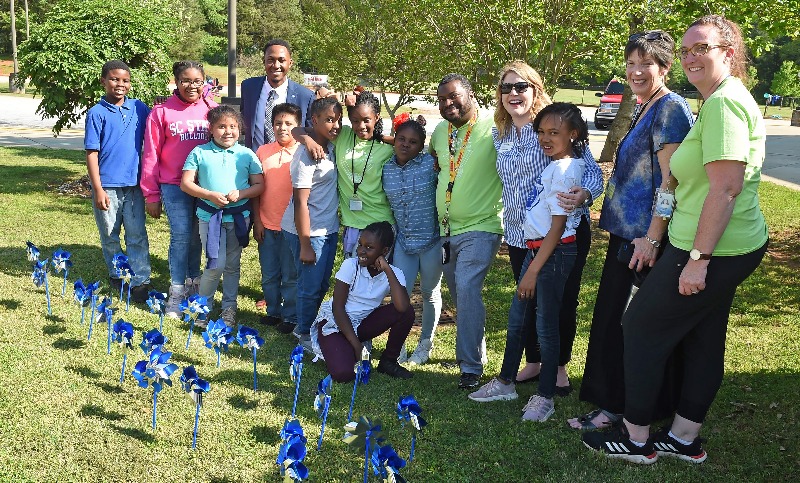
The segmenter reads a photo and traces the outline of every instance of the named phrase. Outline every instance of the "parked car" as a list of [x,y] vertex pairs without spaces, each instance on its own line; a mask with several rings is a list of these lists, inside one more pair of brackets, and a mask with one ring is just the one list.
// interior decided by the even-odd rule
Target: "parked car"
[[[619,109],[624,89],[624,85],[616,79],[611,79],[603,93],[596,93],[596,96],[601,97],[599,106],[596,110],[594,118],[594,124],[597,129],[604,129],[608,128],[615,118]],[[641,102],[638,98],[636,102]]]

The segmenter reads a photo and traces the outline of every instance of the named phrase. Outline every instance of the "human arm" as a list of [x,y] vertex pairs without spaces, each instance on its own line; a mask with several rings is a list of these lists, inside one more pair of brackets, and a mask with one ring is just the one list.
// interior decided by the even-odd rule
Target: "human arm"
[[109,207],[110,201],[106,191],[103,189],[100,177],[99,168],[99,150],[88,149],[86,152],[87,167],[89,180],[92,188],[95,207],[100,210],[107,211]]
[[360,360],[363,348],[363,344],[359,339],[352,325],[352,321],[347,314],[345,308],[346,302],[350,292],[351,286],[343,281],[336,279],[333,295],[332,306],[332,310],[336,324],[341,334],[348,340],[354,351],[356,360]]
[[387,277],[390,289],[390,293],[392,302],[398,312],[403,313],[407,310],[410,304],[408,293],[405,286],[399,281],[391,266],[382,255],[376,259],[375,268],[385,273]]
[[251,217],[253,221],[253,239],[257,241],[259,244],[263,242],[264,238],[264,234],[265,228],[262,222],[260,214],[261,204],[260,198],[263,196],[263,191],[262,194],[258,196],[252,198],[253,209],[253,213]]
[[187,169],[183,171],[180,188],[184,192],[196,198],[201,198],[207,200],[219,208],[226,206],[229,202],[225,194],[208,190],[199,186],[196,181],[196,170],[191,169]]
[[581,185],[571,187],[569,191],[558,194],[559,205],[563,208],[571,210],[586,203],[591,205],[594,199],[598,198],[603,192],[603,176],[602,171],[588,147],[584,151],[582,158],[584,162],[585,168],[581,180]]
[[538,275],[545,263],[554,252],[557,246],[560,242],[566,226],[567,215],[553,215],[550,229],[542,241],[542,243],[535,256],[531,261],[525,274],[520,280],[518,287],[518,297],[521,299],[530,299],[535,292],[536,283]]
[[292,129],[292,136],[301,144],[306,147],[312,159],[317,160],[323,159],[327,155],[326,150],[313,139],[310,134],[312,129],[300,126]]
[[311,245],[310,238],[310,218],[308,206],[308,201],[310,194],[310,188],[294,188],[293,191],[295,226],[300,244],[300,251],[299,258],[302,264],[316,264],[316,255]]
[[166,136],[163,130],[160,115],[162,109],[153,108],[146,120],[142,153],[141,176],[140,184],[145,200],[145,209],[148,215],[154,218],[160,218],[162,210],[159,181],[159,163],[161,152]]
[[229,202],[236,202],[242,199],[249,199],[259,195],[264,191],[263,176],[261,173],[249,174],[249,187],[241,190],[236,189],[229,192],[226,196]]

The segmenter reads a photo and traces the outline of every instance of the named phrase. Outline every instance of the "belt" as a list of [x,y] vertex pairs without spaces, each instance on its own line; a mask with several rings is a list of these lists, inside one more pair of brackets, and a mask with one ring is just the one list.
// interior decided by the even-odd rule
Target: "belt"
[[[544,238],[540,238],[533,240],[526,240],[526,247],[532,250],[539,249],[541,246]],[[576,241],[576,235],[571,235],[560,240],[560,244],[566,244],[571,243]]]

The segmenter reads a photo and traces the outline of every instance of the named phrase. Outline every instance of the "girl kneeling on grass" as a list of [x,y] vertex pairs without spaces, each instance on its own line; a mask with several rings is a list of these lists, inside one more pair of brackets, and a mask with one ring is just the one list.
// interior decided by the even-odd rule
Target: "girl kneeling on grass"
[[539,176],[527,200],[524,230],[528,252],[523,263],[517,292],[512,300],[509,316],[506,349],[500,375],[468,396],[471,400],[482,402],[517,399],[517,395],[513,381],[521,359],[522,345],[519,340],[525,340],[525,317],[529,299],[537,297],[536,327],[542,358],[539,387],[523,409],[523,420],[545,422],[554,412],[553,397],[555,393],[559,354],[559,315],[565,284],[577,258],[576,229],[580,222],[580,213],[560,207],[557,195],[580,183],[584,170],[583,153],[588,143],[588,129],[577,106],[566,103],[554,103],[542,109],[536,117],[533,123],[540,145],[551,161]]
[[[378,371],[397,378],[412,378],[412,373],[398,364],[397,359],[413,324],[414,314],[405,285],[405,278],[402,271],[388,263],[386,259],[394,242],[394,233],[390,223],[383,221],[368,225],[361,232],[356,249],[356,257],[346,259],[336,274],[336,281],[332,300],[325,300],[311,328],[311,337],[314,351],[324,357],[333,381],[348,382],[355,378],[354,366],[361,358],[363,343],[389,330],[388,340],[377,367]],[[387,293],[391,295],[392,304],[380,305]]]

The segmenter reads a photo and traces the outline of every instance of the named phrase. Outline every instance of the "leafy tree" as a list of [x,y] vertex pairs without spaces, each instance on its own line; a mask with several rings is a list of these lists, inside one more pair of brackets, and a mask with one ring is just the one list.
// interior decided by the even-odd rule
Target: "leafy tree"
[[99,80],[102,64],[111,59],[122,59],[131,67],[132,87],[131,94],[149,103],[158,95],[164,94],[171,75],[171,61],[166,52],[180,32],[173,3],[167,0],[116,0],[112,7],[106,0],[59,0],[43,21],[33,27],[30,39],[20,46],[20,83],[28,77],[43,99],[36,112],[47,118],[58,118],[53,130],[55,136],[66,126],[74,122],[104,94]]
[[776,74],[773,79],[771,85],[771,89],[774,94],[780,95],[786,97],[800,97],[800,72],[800,67],[792,61],[784,61],[781,66],[780,70]]

